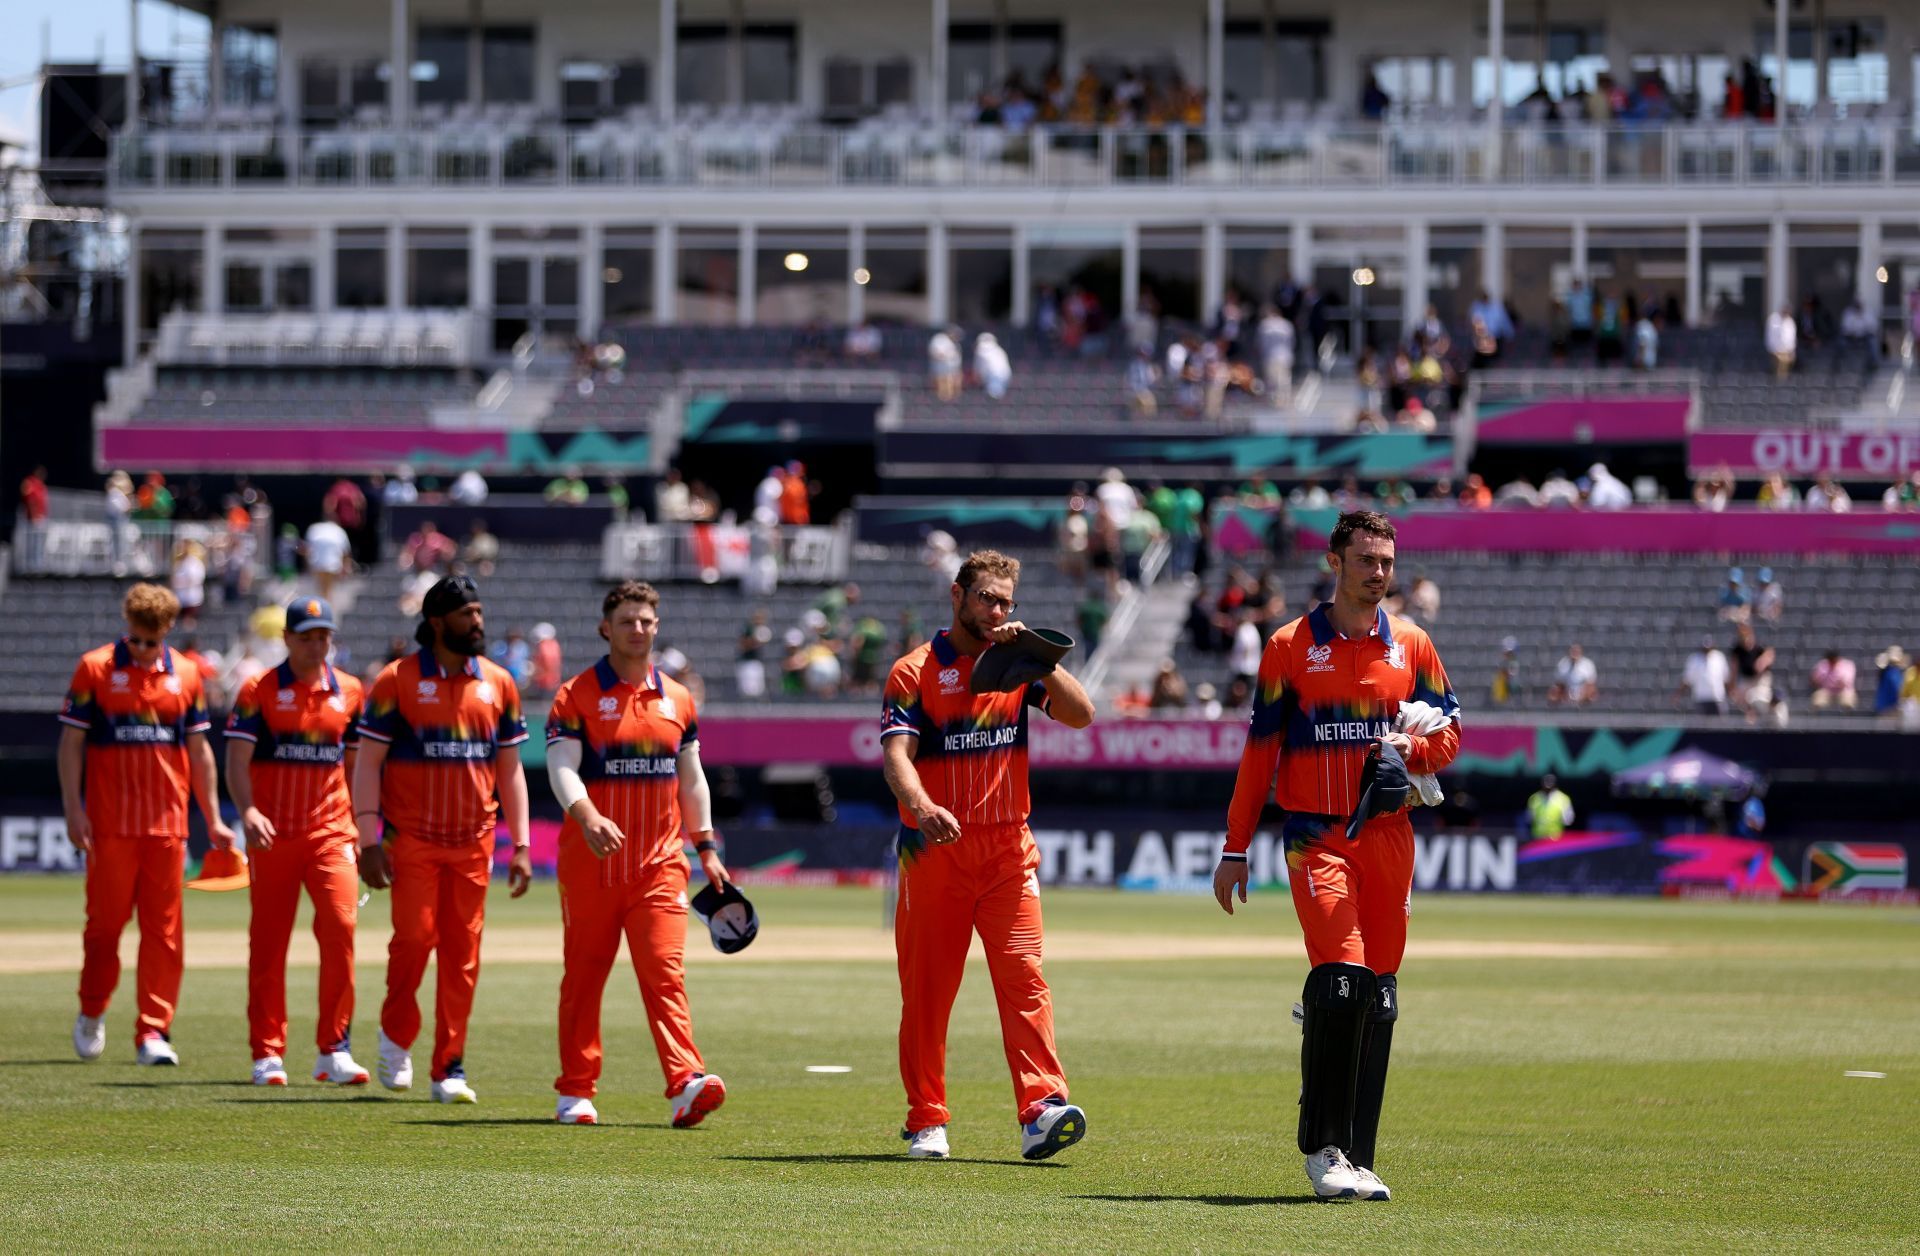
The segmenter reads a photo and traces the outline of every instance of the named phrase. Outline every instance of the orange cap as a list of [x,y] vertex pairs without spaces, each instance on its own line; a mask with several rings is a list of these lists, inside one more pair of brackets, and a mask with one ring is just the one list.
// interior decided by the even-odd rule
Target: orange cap
[[227,891],[247,888],[250,882],[246,856],[238,850],[225,850],[214,848],[209,850],[202,862],[199,875],[186,883],[186,888],[205,891]]

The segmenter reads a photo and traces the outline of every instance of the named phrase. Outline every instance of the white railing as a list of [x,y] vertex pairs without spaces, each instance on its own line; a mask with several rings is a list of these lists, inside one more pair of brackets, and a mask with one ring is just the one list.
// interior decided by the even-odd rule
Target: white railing
[[[706,524],[677,523],[671,524],[615,523],[604,532],[601,575],[606,579],[697,580],[707,583],[751,578],[757,543],[753,525],[732,522]],[[771,541],[779,582],[797,584],[829,584],[845,579],[851,563],[852,530],[850,517],[832,526],[778,526]]]
[[[216,582],[235,541],[224,522],[129,520],[116,528],[104,521],[53,520],[31,529],[23,522],[17,533],[11,570],[18,576],[136,576],[166,582],[177,542],[192,540],[201,544],[207,552],[208,584]],[[255,516],[241,557],[258,577],[270,568],[272,534],[271,517],[263,513]]]
[[266,314],[225,313],[207,314],[176,310],[163,317],[155,343],[154,358],[164,365],[307,365],[466,366],[475,359],[476,318],[469,310],[345,310],[319,314],[290,312]]
[[410,130],[147,130],[117,137],[109,178],[116,192],[253,188],[575,188],[640,186],[761,187],[943,186],[968,188],[1179,186],[1230,187],[1523,186],[1848,186],[1920,183],[1920,131],[1900,119],[1878,118],[1775,126],[1748,123],[1508,126],[1491,149],[1483,127],[1404,123],[1271,123],[1210,130],[932,128],[886,125],[839,130],[781,124],[662,128],[614,122],[583,130],[517,125]]

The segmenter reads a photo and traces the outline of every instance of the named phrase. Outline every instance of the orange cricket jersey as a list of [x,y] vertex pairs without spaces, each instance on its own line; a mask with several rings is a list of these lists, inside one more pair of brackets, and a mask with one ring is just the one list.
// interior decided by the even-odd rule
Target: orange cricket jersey
[[516,683],[504,668],[476,656],[456,675],[443,674],[431,650],[424,648],[387,665],[373,683],[359,727],[359,736],[389,746],[381,783],[381,812],[387,824],[401,833],[447,846],[493,841],[497,811],[495,758],[500,750],[521,744],[528,736]]
[[186,836],[191,787],[186,737],[209,732],[210,720],[199,670],[191,660],[163,644],[156,667],[143,669],[133,659],[124,639],[92,650],[80,658],[59,718],[63,724],[86,731],[85,808],[95,834],[105,836]]
[[[1022,824],[1029,815],[1027,708],[1035,705],[1048,712],[1050,699],[1043,682],[1035,681],[1020,692],[973,694],[968,687],[975,658],[956,651],[945,628],[930,641],[895,662],[884,691],[881,738],[912,734],[918,738],[914,764],[931,799],[963,824]],[[914,819],[901,807],[902,822],[911,827]]]
[[[602,886],[634,883],[649,866],[683,859],[682,821],[678,796],[678,754],[698,741],[697,711],[688,688],[653,668],[644,687],[622,681],[606,657],[570,680],[556,694],[547,727],[548,745],[570,738],[582,744],[581,775],[595,808],[621,828],[627,839],[621,850],[597,862]],[[569,851],[586,848],[579,824],[569,815],[562,825],[562,868],[570,864]]]
[[1225,850],[1233,854],[1246,851],[1268,798],[1290,813],[1346,817],[1358,806],[1357,787],[1367,747],[1391,730],[1402,702],[1416,699],[1452,716],[1452,722],[1434,735],[1413,738],[1413,751],[1405,758],[1410,774],[1435,773],[1452,761],[1459,747],[1459,704],[1429,636],[1414,623],[1378,611],[1376,626],[1363,639],[1349,639],[1333,629],[1325,604],[1277,630],[1267,642],[1258,673],[1250,727],[1230,808]]
[[299,680],[285,662],[253,679],[236,699],[225,732],[226,737],[253,743],[250,773],[255,804],[284,837],[353,837],[355,830],[345,762],[346,751],[356,746],[363,703],[361,682],[326,665],[314,683]]

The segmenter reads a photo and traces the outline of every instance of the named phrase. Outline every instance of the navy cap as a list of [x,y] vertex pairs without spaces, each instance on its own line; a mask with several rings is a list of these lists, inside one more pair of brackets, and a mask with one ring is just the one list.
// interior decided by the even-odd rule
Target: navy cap
[[1370,819],[1399,811],[1407,806],[1412,793],[1407,767],[1399,750],[1393,745],[1383,742],[1375,742],[1368,749],[1359,784],[1359,802],[1346,827],[1346,835],[1349,840],[1356,840],[1362,826]]
[[756,910],[735,885],[728,883],[722,890],[709,883],[689,900],[689,905],[708,927],[712,944],[716,950],[727,954],[736,953],[750,944],[757,935],[759,924]]
[[317,597],[301,597],[291,600],[286,609],[286,631],[298,633],[312,628],[338,629],[333,610],[328,600]]
[[1065,633],[1050,629],[1024,629],[1009,642],[991,646],[977,657],[969,678],[969,688],[972,693],[1011,692],[1023,689],[1029,684],[1051,673],[1075,646],[1074,640]]

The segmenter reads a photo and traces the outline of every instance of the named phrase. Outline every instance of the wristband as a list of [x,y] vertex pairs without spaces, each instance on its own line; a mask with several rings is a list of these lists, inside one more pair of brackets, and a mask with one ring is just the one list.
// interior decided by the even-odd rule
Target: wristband
[[1223,852],[1219,858],[1223,861],[1244,863],[1248,861],[1248,857],[1245,853]]
[[696,842],[693,847],[697,853],[705,853],[717,851],[717,845],[715,841],[711,839],[705,839]]

